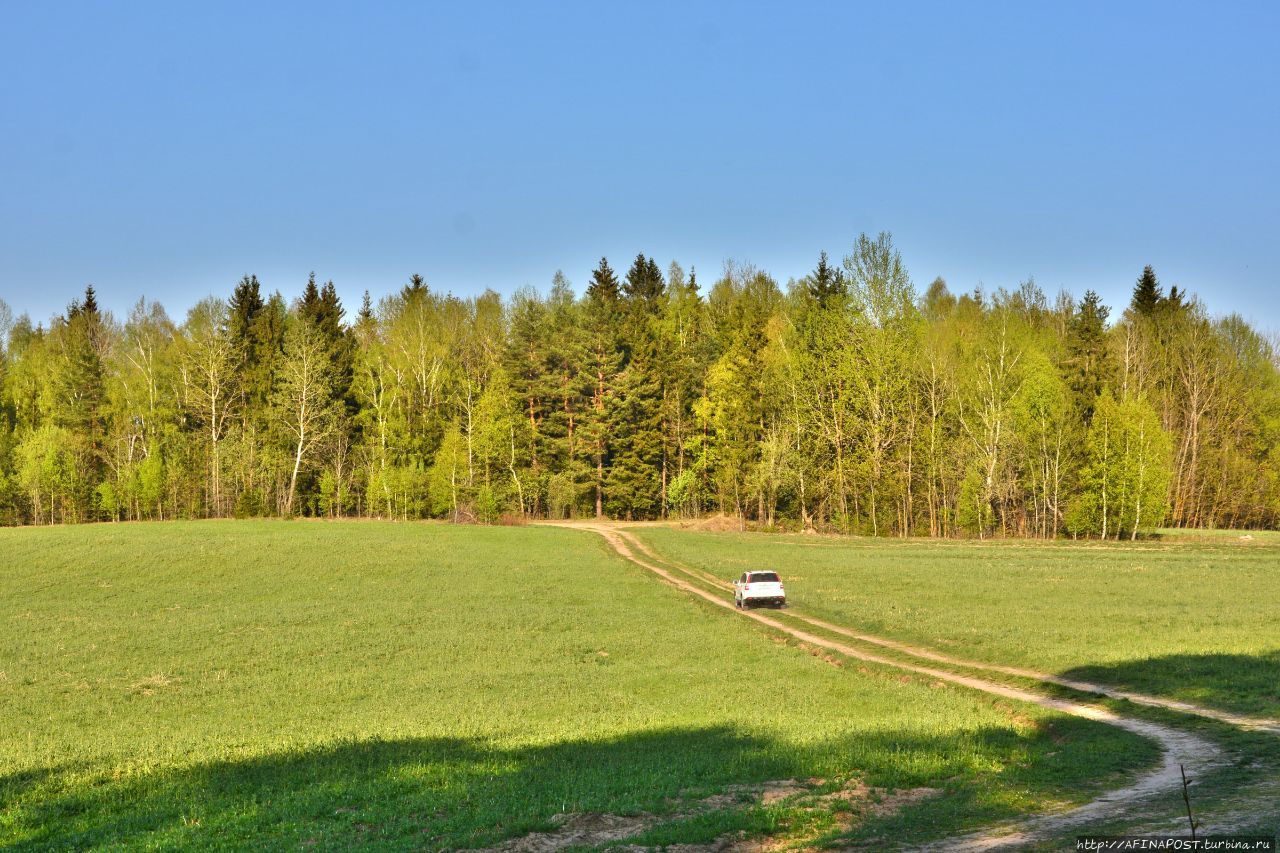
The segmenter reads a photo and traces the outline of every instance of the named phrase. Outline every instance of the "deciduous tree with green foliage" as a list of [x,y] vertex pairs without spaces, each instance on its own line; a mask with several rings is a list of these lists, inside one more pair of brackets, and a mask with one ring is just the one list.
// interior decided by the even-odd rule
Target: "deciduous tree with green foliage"
[[503,515],[658,517],[724,511],[744,526],[930,536],[1145,536],[1161,525],[1273,527],[1280,523],[1280,381],[1276,346],[1238,316],[1216,317],[1183,287],[1162,288],[1150,267],[1139,278],[1130,304],[1115,319],[1097,294],[1047,296],[1031,279],[1008,290],[953,292],[938,278],[919,296],[890,235],[859,235],[839,269],[823,254],[810,274],[782,288],[765,272],[734,262],[704,292],[695,273],[640,253],[621,279],[602,258],[579,296],[560,272],[546,289],[463,298],[435,290],[420,276],[348,317],[334,283],[311,276],[292,302],[248,274],[230,288],[229,300],[205,298],[176,325],[158,304],[142,300],[118,323],[91,288],[46,326],[0,309],[0,524],[278,514],[498,521]]

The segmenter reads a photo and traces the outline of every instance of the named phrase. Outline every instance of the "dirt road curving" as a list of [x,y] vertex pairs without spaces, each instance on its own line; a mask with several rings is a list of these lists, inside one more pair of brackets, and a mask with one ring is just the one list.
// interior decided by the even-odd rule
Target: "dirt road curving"
[[[662,557],[629,532],[614,524],[598,522],[564,522],[555,524],[593,532],[601,536],[618,554],[685,592],[807,644],[870,663],[887,666],[994,695],[1113,725],[1159,742],[1164,756],[1159,766],[1138,777],[1126,787],[1108,793],[1083,806],[1068,811],[1043,815],[926,849],[987,850],[1026,845],[1060,836],[1074,828],[1136,817],[1135,809],[1152,795],[1177,793],[1181,786],[1180,766],[1185,766],[1190,774],[1199,775],[1226,762],[1226,755],[1215,743],[1199,735],[1155,722],[1123,716],[1101,707],[1057,698],[996,681],[937,668],[930,663],[1023,678],[1210,719],[1247,729],[1280,733],[1280,721],[1247,717],[1162,698],[1123,691],[1104,685],[1069,680],[1032,670],[966,661],[924,648],[861,633],[789,610],[786,621],[756,611],[735,609],[731,598],[707,588],[726,590],[730,585],[711,574]],[[791,620],[855,641],[859,647],[796,627]],[[868,645],[918,660],[917,664],[860,647]]]

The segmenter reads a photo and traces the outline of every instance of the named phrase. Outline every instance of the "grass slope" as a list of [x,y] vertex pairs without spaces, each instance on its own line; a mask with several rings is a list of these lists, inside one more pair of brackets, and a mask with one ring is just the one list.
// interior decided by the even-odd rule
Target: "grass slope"
[[1280,716],[1280,627],[1275,608],[1280,596],[1280,539],[1260,534],[1247,541],[1234,534],[1170,543],[1074,543],[905,541],[701,532],[647,527],[634,531],[664,554],[730,579],[745,569],[770,568],[781,571],[793,601],[807,611],[841,623],[983,661],[1021,665],[1247,713]]
[[[885,788],[939,787],[944,793],[862,827],[864,837],[890,827],[924,837],[1083,798],[1156,759],[1152,745],[1106,727],[858,666],[837,667],[677,592],[616,557],[590,532],[368,523],[194,522],[0,531],[0,848],[218,848],[368,845],[404,849],[478,846],[549,826],[558,811],[680,814],[689,801],[739,784],[790,778],[857,779]],[[662,841],[705,839],[733,829],[786,834],[802,821],[785,807],[756,806],[672,821]],[[834,827],[834,819],[807,817],[810,832]]]

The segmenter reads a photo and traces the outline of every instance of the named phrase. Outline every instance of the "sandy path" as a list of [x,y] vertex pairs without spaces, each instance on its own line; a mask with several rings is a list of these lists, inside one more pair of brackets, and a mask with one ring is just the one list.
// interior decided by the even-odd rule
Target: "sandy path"
[[[951,840],[928,849],[965,850],[989,850],[1049,839],[1076,827],[1122,818],[1132,805],[1152,795],[1178,791],[1181,786],[1180,765],[1186,765],[1189,775],[1197,775],[1226,761],[1218,746],[1196,735],[1156,723],[1123,717],[1103,708],[1050,697],[997,682],[891,658],[805,631],[755,611],[737,609],[731,600],[703,588],[674,573],[683,572],[724,589],[724,582],[700,570],[680,569],[654,553],[633,536],[611,525],[587,522],[570,522],[557,525],[596,532],[621,556],[655,574],[676,587],[739,616],[750,619],[810,645],[834,651],[851,658],[902,670],[1008,699],[1025,702],[1070,715],[1110,724],[1158,742],[1163,750],[1162,764],[1136,778],[1130,785],[1108,793],[1083,806],[1064,812],[1045,815],[980,834]],[[1031,672],[973,664],[908,645],[855,633],[819,620],[790,614],[819,628],[926,660],[1012,674]],[[1093,685],[1085,689],[1104,695],[1119,695],[1111,689]],[[1164,706],[1165,700],[1148,697],[1150,703]],[[1201,714],[1219,719],[1214,712]]]

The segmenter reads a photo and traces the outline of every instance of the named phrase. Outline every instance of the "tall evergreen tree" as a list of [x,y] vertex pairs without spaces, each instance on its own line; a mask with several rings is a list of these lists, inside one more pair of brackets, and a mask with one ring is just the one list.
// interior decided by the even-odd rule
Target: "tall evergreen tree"
[[847,287],[842,269],[830,265],[827,252],[822,250],[816,269],[807,277],[805,283],[808,291],[812,298],[819,303],[825,305],[837,298],[844,296],[847,292]]
[[314,271],[309,274],[307,283],[299,300],[299,314],[305,318],[310,319],[320,312],[320,289],[316,280],[316,275]]
[[664,508],[661,503],[663,451],[662,407],[664,392],[659,338],[662,302],[666,287],[662,273],[652,259],[639,253],[625,277],[622,288],[625,305],[621,326],[624,358],[617,379],[617,394],[610,424],[611,452],[606,488],[608,492],[606,506],[612,513],[630,518],[649,518],[661,513]]
[[636,258],[626,276],[622,288],[622,293],[629,302],[647,307],[654,306],[664,293],[665,283],[662,274],[655,261],[641,253]]
[[620,299],[620,286],[616,275],[610,266],[606,257],[602,257],[597,267],[592,274],[591,281],[586,290],[586,295],[588,299],[600,304],[614,304]]
[[613,448],[611,428],[614,422],[614,411],[618,401],[617,380],[624,358],[620,285],[606,258],[602,257],[591,278],[584,302],[584,326],[587,360],[583,376],[589,403],[584,419],[582,448],[592,472],[591,477],[595,516],[602,517],[605,513],[606,474],[611,466]]
[[638,357],[633,356],[616,378],[616,398],[610,410],[607,423],[610,451],[604,491],[605,510],[614,517],[630,519],[644,519],[657,517],[663,509],[660,504],[660,467],[662,456],[663,438],[661,426],[661,386],[649,353],[640,353]]
[[1151,265],[1146,265],[1135,285],[1131,302],[1131,310],[1139,316],[1150,317],[1156,312],[1163,300],[1162,289]]
[[424,277],[416,273],[411,275],[409,283],[404,286],[401,291],[402,298],[423,294],[428,290]]
[[54,377],[53,422],[71,438],[74,456],[68,495],[75,504],[74,516],[84,519],[91,513],[90,496],[102,473],[104,432],[102,410],[106,395],[104,367],[99,346],[104,331],[93,287],[86,287],[83,302],[73,301],[55,331],[60,355]]
[[1087,290],[1071,322],[1068,336],[1067,381],[1075,397],[1077,408],[1086,424],[1090,421],[1098,398],[1102,391],[1109,371],[1109,362],[1106,335],[1106,323],[1110,309],[1102,303],[1101,298],[1094,290]]
[[332,280],[317,288],[314,272],[312,273],[298,306],[299,317],[315,329],[324,343],[332,368],[332,386],[335,400],[343,400],[346,410],[353,414],[357,403],[350,393],[353,375],[354,344],[343,324],[345,311]]
[[96,295],[94,287],[91,284],[86,286],[84,301],[81,307],[83,312],[95,318],[99,317],[99,309],[96,300]]
[[259,282],[255,275],[245,275],[237,285],[230,300],[228,327],[233,341],[250,359],[252,346],[251,330],[255,319],[265,304],[261,295]]

